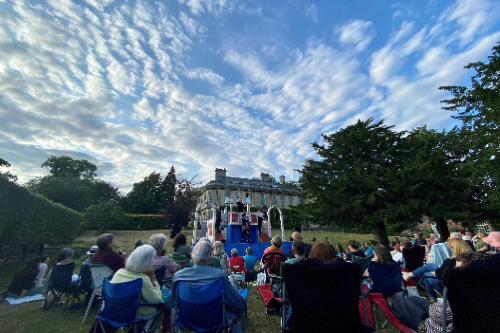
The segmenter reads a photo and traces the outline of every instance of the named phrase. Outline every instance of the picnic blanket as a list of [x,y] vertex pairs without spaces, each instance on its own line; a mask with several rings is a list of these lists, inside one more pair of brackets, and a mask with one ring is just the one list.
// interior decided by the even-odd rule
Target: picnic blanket
[[6,301],[11,305],[18,305],[24,303],[43,300],[46,298],[41,294],[34,294],[36,295],[28,296],[24,297],[20,299],[17,299],[10,297],[5,298],[5,302]]

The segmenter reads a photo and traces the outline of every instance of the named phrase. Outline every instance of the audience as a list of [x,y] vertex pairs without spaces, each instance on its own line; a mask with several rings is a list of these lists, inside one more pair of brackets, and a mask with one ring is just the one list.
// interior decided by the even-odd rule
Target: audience
[[404,260],[399,243],[393,246],[393,251],[391,251],[392,258],[395,262],[399,262],[404,263]]
[[40,257],[34,257],[28,261],[26,266],[24,268],[14,275],[12,282],[9,286],[7,292],[7,296],[17,299],[20,299],[24,297],[42,293],[43,286],[37,285],[36,281],[39,273],[40,263]]
[[399,246],[400,242],[398,237],[393,237],[392,246],[393,248],[396,244],[397,245]]
[[[246,315],[247,303],[243,298],[231,284],[225,273],[221,270],[215,269],[209,266],[213,250],[210,242],[200,241],[194,247],[192,253],[194,265],[193,267],[180,270],[174,276],[174,284],[179,281],[183,281],[194,287],[202,286],[221,279],[225,280],[225,300],[227,301],[226,310],[226,322],[231,323],[231,332],[242,332],[246,330]],[[175,286],[172,290],[173,294],[173,299],[175,299]],[[175,318],[175,312],[172,317]]]
[[415,245],[425,246],[428,245],[426,240],[422,237],[422,233],[419,232],[414,234],[415,239],[414,244]]
[[317,258],[323,261],[328,261],[336,258],[336,256],[334,248],[330,245],[325,243],[319,242],[315,244],[314,244],[309,255],[309,258]]
[[472,239],[474,244],[474,247],[476,251],[485,253],[489,251],[490,247],[484,240],[485,236],[486,238],[486,233],[482,232],[478,232]]
[[113,250],[113,241],[114,237],[111,233],[107,233],[99,236],[96,242],[98,249],[92,257],[91,260],[91,264],[104,264],[108,266],[115,272],[120,269],[125,267],[125,259],[120,255]]
[[37,284],[39,286],[43,284],[43,279],[47,270],[50,259],[49,256],[41,256],[40,258],[40,262],[41,262],[38,274],[36,278]]
[[436,241],[437,240],[435,234],[431,233],[428,240],[427,241],[427,242],[429,246],[433,245]]
[[293,241],[292,246],[292,253],[294,254],[294,258],[289,259],[284,262],[287,263],[291,264],[305,258],[305,256],[306,250],[304,242],[301,240],[297,239]]
[[256,258],[253,254],[253,248],[251,247],[247,247],[245,253],[246,251],[246,255],[243,257],[245,262],[245,267],[248,273],[255,270]]
[[229,260],[227,254],[224,250],[223,245],[220,241],[216,241],[214,244],[213,249],[213,257],[215,257],[219,259],[220,263],[222,269],[227,272],[228,268],[230,267],[229,264]]
[[182,268],[191,266],[190,265],[191,252],[191,248],[186,246],[186,242],[187,242],[185,234],[179,233],[175,236],[173,243],[173,249],[172,254],[174,255],[181,256],[185,256],[185,261],[181,266]]
[[[155,250],[152,246],[144,245],[136,248],[130,255],[126,261],[125,268],[119,269],[114,275],[111,281],[114,284],[129,282],[138,279],[142,279],[141,299],[141,303],[152,304],[157,304],[162,302],[162,295],[160,287],[155,277],[153,265],[154,265]],[[158,311],[155,307],[149,306],[140,306],[138,310],[138,315],[146,319],[157,311]]]
[[425,255],[425,248],[421,246],[413,246],[412,242],[405,238],[400,245],[401,252],[403,253],[403,257],[406,269],[409,271],[412,271],[422,266],[424,261]]
[[265,249],[263,255],[265,255],[268,253],[273,252],[277,252],[281,253],[286,256],[286,255],[282,249],[281,248],[283,244],[282,240],[280,236],[276,235],[271,240],[271,246]]
[[339,244],[337,244],[336,251],[336,256],[343,259],[345,256],[345,251],[341,245]]
[[88,250],[86,254],[89,256],[82,264],[83,265],[90,265],[92,257],[97,251],[98,250],[98,246],[92,246],[89,251]]
[[154,268],[165,267],[165,273],[164,280],[168,280],[172,278],[175,272],[180,269],[180,266],[173,262],[170,258],[166,256],[161,256],[167,241],[167,237],[162,233],[158,233],[152,235],[149,239],[149,245],[155,249],[155,254],[154,258],[153,263]]
[[244,258],[238,255],[238,251],[236,248],[232,248],[234,249],[231,249],[231,256],[232,256],[229,260],[231,269],[235,272],[241,273],[242,272],[246,272],[245,263],[245,262]]
[[491,252],[493,254],[498,254],[500,251],[500,232],[496,231],[491,231],[487,237],[483,238],[484,242],[491,246],[492,247]]
[[365,256],[367,257],[373,254],[374,249],[370,244],[369,242],[364,242],[363,245],[363,251],[365,252]]
[[365,253],[361,250],[360,249],[360,243],[354,240],[349,240],[348,243],[348,247],[349,251],[346,255],[346,261],[352,261],[352,256],[356,256],[358,257],[365,258],[366,257]]
[[[302,236],[300,232],[296,231],[292,233],[292,242],[296,240],[301,240],[302,242]],[[308,258],[308,256],[312,247],[312,245],[304,242],[305,250],[305,258]],[[293,258],[294,258],[294,254],[292,250],[292,248],[290,248],[288,255],[288,257]]]
[[449,269],[453,269],[456,265],[455,257],[461,253],[472,251],[469,245],[463,239],[448,239],[448,246],[452,251],[452,256],[444,261],[440,267],[433,263],[429,263],[410,272],[402,272],[405,281],[412,277],[416,277],[425,278],[425,284],[427,292],[432,301],[436,302],[437,294],[435,290],[442,291],[442,287],[441,280],[446,278]]

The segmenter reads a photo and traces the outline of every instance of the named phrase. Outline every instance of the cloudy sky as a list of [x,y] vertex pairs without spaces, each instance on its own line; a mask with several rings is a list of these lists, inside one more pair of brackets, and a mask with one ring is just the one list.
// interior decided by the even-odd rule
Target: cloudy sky
[[462,69],[469,62],[486,59],[495,43],[500,40],[500,2],[492,0],[405,0],[400,2],[384,0],[326,0],[314,2],[294,0],[127,0],[50,0],[44,1],[0,0],[0,156],[12,163],[11,172],[18,175],[21,183],[47,172],[39,166],[51,155],[87,159],[98,166],[98,175],[127,193],[131,185],[154,171],[166,173],[173,164],[185,177],[199,174],[198,179],[204,182],[214,179],[214,167],[226,167],[230,176],[250,177],[259,175],[261,171],[297,180],[294,169],[301,168],[305,158],[315,157],[310,144],[325,134],[370,117],[383,120],[399,129],[410,129],[426,123],[431,128],[451,128],[455,124],[448,112],[440,110],[440,100],[449,96],[437,90],[439,85],[468,84],[472,72]]

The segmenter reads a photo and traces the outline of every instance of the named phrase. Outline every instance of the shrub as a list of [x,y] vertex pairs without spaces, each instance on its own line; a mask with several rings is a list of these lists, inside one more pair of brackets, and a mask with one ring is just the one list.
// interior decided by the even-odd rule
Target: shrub
[[98,204],[88,207],[85,212],[84,217],[85,227],[88,229],[97,230],[101,229],[112,230],[117,229],[117,226],[121,225],[125,220],[126,216],[122,208],[109,202],[102,202]]
[[30,245],[42,245],[46,244],[55,245],[72,242],[75,237],[82,231],[83,225],[83,215],[62,205],[51,201],[41,195],[30,192],[27,189],[7,180],[3,177],[0,178],[0,247],[5,244],[19,245],[23,247]]

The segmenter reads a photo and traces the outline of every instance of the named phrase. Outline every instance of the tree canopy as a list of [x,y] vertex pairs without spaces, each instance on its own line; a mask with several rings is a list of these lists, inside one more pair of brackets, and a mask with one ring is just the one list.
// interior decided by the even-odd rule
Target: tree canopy
[[[17,176],[10,173],[10,171],[4,172],[0,171],[0,177],[4,177],[11,181],[16,182],[17,182],[18,178]],[[2,158],[0,158],[0,168],[4,167],[6,168],[11,167],[11,164],[9,162]]]
[[62,156],[58,157],[54,156],[50,156],[41,166],[47,168],[52,176],[56,178],[70,178],[72,177],[88,179],[92,180],[96,175],[97,168],[96,165],[86,160],[74,160],[68,156]]

